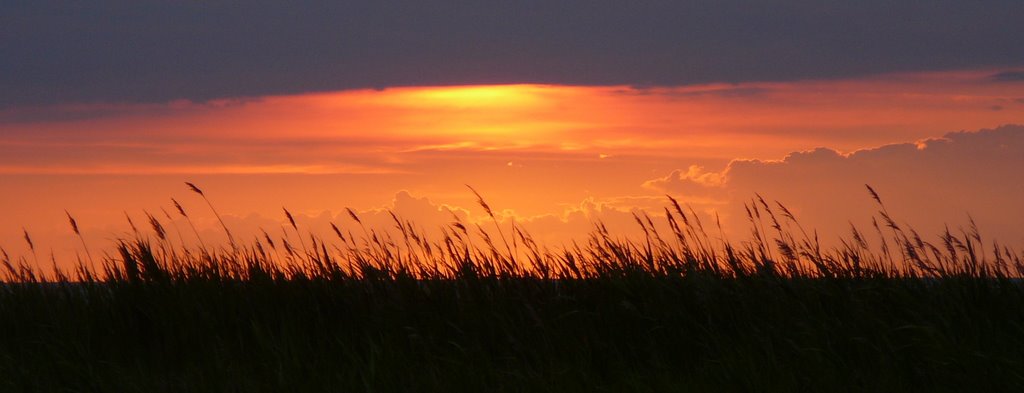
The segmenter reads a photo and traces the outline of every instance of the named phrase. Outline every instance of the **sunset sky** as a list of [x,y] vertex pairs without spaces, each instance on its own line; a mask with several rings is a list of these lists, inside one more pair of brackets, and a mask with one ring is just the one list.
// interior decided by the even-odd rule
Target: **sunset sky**
[[466,184],[480,192],[507,225],[513,219],[553,245],[584,238],[595,219],[626,235],[638,231],[630,212],[640,209],[656,215],[673,195],[709,219],[718,214],[728,237],[742,239],[748,232],[742,205],[757,193],[786,205],[807,225],[831,240],[847,233],[850,223],[867,227],[875,207],[863,184],[873,185],[898,221],[910,223],[926,236],[968,225],[972,217],[989,240],[1024,248],[1024,52],[1023,1],[900,3],[884,1],[834,2],[624,2],[549,0],[537,2],[314,2],[303,7],[273,2],[107,2],[103,4],[5,3],[0,10],[0,246],[13,255],[29,254],[23,233],[29,232],[41,254],[70,258],[80,250],[64,211],[76,217],[87,243],[98,250],[130,229],[125,215],[142,227],[147,213],[182,226],[170,198],[176,198],[196,219],[204,238],[221,239],[215,219],[183,182],[198,184],[237,234],[280,233],[285,207],[313,232],[354,225],[345,209],[352,208],[374,225],[390,227],[389,209],[428,228],[450,223],[454,216],[481,223],[486,217]]

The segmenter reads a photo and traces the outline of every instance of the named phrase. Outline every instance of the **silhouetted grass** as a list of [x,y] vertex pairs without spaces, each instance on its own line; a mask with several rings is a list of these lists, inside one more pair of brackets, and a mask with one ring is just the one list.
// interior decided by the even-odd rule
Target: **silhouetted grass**
[[76,271],[42,275],[36,261],[0,254],[5,270],[0,288],[0,391],[276,392],[281,391],[556,391],[1019,391],[1024,388],[1024,297],[1022,256],[1009,248],[984,244],[976,228],[941,235],[939,245],[927,242],[911,229],[897,225],[871,189],[882,210],[870,235],[854,228],[840,247],[825,249],[785,207],[757,198],[747,207],[753,230],[747,242],[729,243],[711,237],[694,213],[671,198],[665,213],[669,231],[659,232],[650,216],[635,217],[647,236],[637,241],[620,238],[599,223],[586,240],[566,249],[544,249],[519,227],[498,227],[500,245],[481,227],[454,221],[433,241],[396,215],[394,232],[362,227],[360,235],[345,234],[335,225],[330,239],[302,232],[286,209],[285,214],[300,244],[267,235],[246,245],[232,239],[230,249],[174,245],[157,217],[148,216],[152,231],[135,230],[134,238],[124,239],[94,268],[83,262]]

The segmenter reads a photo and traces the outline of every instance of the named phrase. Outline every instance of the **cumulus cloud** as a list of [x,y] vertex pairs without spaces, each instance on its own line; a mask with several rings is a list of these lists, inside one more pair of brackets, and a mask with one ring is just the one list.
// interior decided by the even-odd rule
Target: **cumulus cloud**
[[[671,195],[686,204],[693,204],[699,216],[707,223],[713,223],[719,213],[729,237],[743,238],[749,225],[742,206],[758,193],[769,200],[777,200],[795,213],[805,227],[817,229],[825,241],[847,233],[851,221],[863,229],[870,228],[870,217],[879,209],[863,186],[868,183],[880,194],[888,210],[901,224],[908,223],[925,235],[937,235],[948,224],[954,231],[974,220],[988,240],[996,239],[1014,246],[1024,245],[1024,230],[1020,226],[1024,208],[1024,126],[1005,126],[974,132],[952,132],[942,137],[848,152],[823,147],[790,154],[779,160],[734,160],[721,171],[711,171],[695,165],[643,183],[646,188]],[[585,198],[579,202],[554,208],[559,212],[528,216],[493,205],[500,225],[509,232],[513,221],[549,246],[584,239],[597,221],[604,222],[614,233],[636,236],[640,230],[633,216],[648,211],[656,221],[668,201],[659,196],[629,197]],[[440,229],[456,221],[472,226],[477,223],[490,232],[494,229],[490,218],[477,205],[461,206],[446,204],[409,191],[399,191],[389,205],[356,211],[366,227],[395,232],[391,213],[416,225],[417,229],[433,238],[440,235]],[[300,227],[317,234],[331,234],[330,223],[336,223],[346,231],[361,235],[361,230],[345,211],[331,213],[295,214]],[[257,234],[257,227],[274,228],[280,234],[283,216],[269,219],[255,216],[228,220],[229,226]],[[211,222],[208,236],[215,236],[216,228]]]
[[696,195],[704,195],[710,192],[709,188],[718,188],[724,185],[724,174],[717,172],[708,172],[702,166],[692,165],[686,171],[680,170],[674,170],[667,176],[646,181],[641,185],[649,189],[676,194],[681,194],[689,196]]
[[975,132],[954,132],[939,138],[910,143],[893,144],[846,154],[826,148],[793,153],[780,160],[734,160],[722,173],[711,175],[697,170],[677,171],[664,178],[651,180],[644,184],[686,196],[687,191],[702,190],[695,178],[719,179],[719,184],[727,193],[734,214],[730,215],[732,227],[744,227],[743,215],[735,212],[742,207],[742,203],[758,193],[783,203],[812,227],[822,229],[824,233],[841,234],[848,225],[847,220],[863,221],[878,208],[865,192],[864,184],[869,184],[880,193],[889,210],[900,220],[919,227],[923,233],[936,233],[948,224],[955,229],[957,225],[965,225],[970,215],[983,231],[1010,244],[1024,244],[1024,229],[1019,226],[1024,214],[1024,144],[1024,126],[1004,126]]
[[[371,209],[359,212],[361,218],[367,226],[377,228],[386,228],[396,226],[390,213],[394,213],[400,220],[411,222],[420,227],[430,231],[457,221],[468,222],[479,220],[479,217],[474,217],[468,209],[462,207],[439,203],[435,203],[426,197],[416,196],[403,189],[396,194],[390,206],[375,209]],[[348,213],[338,214],[337,221],[342,222],[349,222]]]

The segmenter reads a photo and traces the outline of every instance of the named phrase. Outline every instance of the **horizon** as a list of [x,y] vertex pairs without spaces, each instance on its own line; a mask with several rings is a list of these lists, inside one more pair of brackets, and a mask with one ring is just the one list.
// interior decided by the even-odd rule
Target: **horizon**
[[143,5],[113,2],[104,7],[63,8],[45,4],[5,5],[0,38],[0,120],[0,246],[12,255],[27,256],[26,231],[47,259],[50,252],[67,267],[83,250],[67,219],[72,215],[91,248],[106,249],[131,230],[125,215],[140,224],[151,214],[171,226],[186,224],[174,214],[173,197],[194,215],[199,232],[215,244],[225,242],[217,219],[182,184],[192,181],[205,191],[230,228],[249,239],[286,223],[283,207],[308,229],[326,235],[331,223],[345,226],[349,208],[381,228],[392,227],[389,210],[426,228],[437,228],[458,217],[474,223],[491,222],[466,184],[480,192],[503,225],[519,224],[549,245],[585,238],[597,220],[627,237],[643,233],[631,213],[644,211],[658,218],[673,196],[710,222],[721,220],[724,238],[741,239],[750,231],[743,205],[758,196],[786,205],[806,227],[817,229],[826,243],[836,243],[853,225],[864,230],[878,209],[863,185],[876,189],[896,219],[930,238],[976,224],[987,240],[1024,249],[1024,170],[1024,57],[1008,39],[1024,33],[1007,8],[1021,4],[943,4],[928,8],[904,4],[812,7],[799,0],[745,7],[709,4],[599,5],[590,8],[569,0],[531,8],[524,5],[379,7],[371,4],[314,4],[304,9],[257,3],[244,10],[227,4]]

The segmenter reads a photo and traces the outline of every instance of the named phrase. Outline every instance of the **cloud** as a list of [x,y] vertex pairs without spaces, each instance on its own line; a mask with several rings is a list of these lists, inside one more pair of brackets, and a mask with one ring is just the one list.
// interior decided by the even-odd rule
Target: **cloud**
[[426,197],[418,197],[403,189],[396,194],[390,207],[365,211],[361,214],[368,217],[367,224],[383,227],[393,226],[394,224],[389,212],[393,212],[403,220],[408,220],[418,225],[430,227],[437,227],[451,223],[457,220],[467,222],[480,219],[478,217],[474,218],[466,208],[444,204],[435,204]]
[[[575,204],[566,204],[559,207],[560,212],[535,215],[524,215],[510,209],[494,206],[497,221],[506,235],[512,234],[512,223],[532,236],[535,241],[545,246],[556,246],[570,244],[574,241],[586,241],[587,236],[599,222],[605,224],[617,236],[639,236],[643,231],[636,222],[634,213],[643,215],[645,211],[657,218],[668,202],[664,197],[637,197],[596,198],[588,197]],[[437,239],[441,234],[440,227],[450,228],[451,223],[459,222],[467,226],[475,234],[477,225],[492,235],[496,234],[493,220],[477,206],[457,206],[435,202],[425,197],[415,195],[408,191],[399,191],[390,205],[380,208],[363,210],[356,213],[367,227],[396,233],[392,213],[405,222],[410,222],[421,233],[432,239]],[[333,220],[344,228],[354,224],[346,212],[334,216]],[[329,224],[321,219],[321,223],[310,227],[320,229],[320,233],[330,233]],[[712,215],[701,212],[703,219],[711,220]],[[655,225],[664,226],[659,220]]]
[[708,188],[717,188],[723,186],[724,181],[724,177],[723,173],[715,172],[707,172],[703,167],[696,165],[691,165],[686,171],[678,170],[673,171],[667,176],[646,181],[641,186],[650,189],[674,194],[693,195],[703,195],[709,192]]
[[303,7],[277,2],[199,2],[143,3],[122,1],[75,5],[73,10],[50,2],[4,2],[0,9],[3,41],[0,45],[0,107],[69,102],[165,102],[179,98],[200,101],[221,97],[256,96],[360,88],[385,88],[395,86],[516,83],[657,86],[705,83],[849,77],[890,72],[991,67],[1024,64],[1024,55],[1013,38],[1024,35],[1024,27],[1014,16],[1024,13],[1024,3],[1011,1],[918,3],[871,0],[825,4],[808,0],[738,3],[728,2],[621,2],[578,0],[507,2],[429,2],[402,0],[395,2],[340,2],[324,1],[305,2]]
[[136,117],[145,116],[153,117],[177,115],[227,108],[238,107],[248,104],[258,103],[262,99],[255,97],[228,98],[209,100],[205,102],[194,102],[182,99],[159,103],[137,104],[123,104],[95,103],[41,106],[29,106],[0,109],[0,125],[12,124],[17,125],[29,125],[34,123],[71,122],[132,116]]
[[629,89],[624,89],[616,90],[615,93],[623,95],[636,96],[657,96],[680,99],[689,99],[706,97],[727,98],[754,98],[771,94],[777,91],[771,87],[757,86],[746,86],[735,84],[721,85],[723,84],[710,84],[712,85],[692,86],[686,89],[672,89],[658,88],[650,86],[633,86]]
[[1004,126],[975,132],[953,132],[939,138],[910,143],[893,144],[844,154],[829,148],[793,153],[780,160],[733,160],[721,174],[707,173],[693,166],[687,172],[675,171],[666,177],[648,181],[645,185],[686,196],[687,192],[718,191],[713,188],[702,188],[699,178],[716,179],[730,200],[732,212],[730,226],[735,229],[745,227],[745,215],[738,213],[743,202],[758,194],[783,203],[810,227],[821,229],[823,234],[843,234],[850,220],[863,222],[878,208],[866,193],[864,185],[869,184],[880,193],[888,209],[898,220],[918,227],[923,234],[936,234],[948,223],[952,228],[965,224],[969,216],[975,220],[983,232],[1010,244],[1024,244],[1024,230],[1020,227],[1019,218],[1024,216],[1024,170],[1024,126]]
[[991,80],[998,82],[1017,82],[1024,81],[1024,71],[1006,71],[991,75]]

